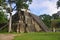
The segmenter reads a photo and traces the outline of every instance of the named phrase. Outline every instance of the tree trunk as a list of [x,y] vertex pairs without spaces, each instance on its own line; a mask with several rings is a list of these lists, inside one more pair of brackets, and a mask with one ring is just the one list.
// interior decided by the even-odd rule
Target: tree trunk
[[9,32],[11,32],[11,28],[12,22],[12,13],[10,13],[10,17],[9,24]]
[[10,13],[9,11],[10,15],[9,26],[9,32],[13,31],[11,30],[12,22],[12,12],[11,14],[12,10],[11,3],[10,4]]
[[56,32],[55,27],[53,27],[53,32]]

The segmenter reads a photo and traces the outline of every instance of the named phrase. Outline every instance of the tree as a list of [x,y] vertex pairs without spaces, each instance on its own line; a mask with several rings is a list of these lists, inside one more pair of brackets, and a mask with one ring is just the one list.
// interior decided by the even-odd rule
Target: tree
[[4,0],[0,0],[0,6],[6,1]]
[[7,17],[5,16],[7,16],[3,11],[4,7],[3,6],[5,5],[1,5],[6,1],[4,0],[0,0],[0,23],[4,23],[7,22]]
[[59,19],[59,15],[55,14],[52,15],[53,19]]
[[[6,0],[0,0],[0,6],[4,7],[2,8],[4,9],[9,13],[10,13],[10,17],[9,24],[9,32],[11,32],[11,24],[12,18],[12,14],[11,11],[12,13],[11,9],[11,3],[9,1],[10,7],[10,8],[7,8],[7,4],[9,3],[6,3]],[[8,10],[6,10],[6,9],[7,9]]]
[[0,24],[8,22],[7,21],[7,20],[6,16],[2,10],[0,13]]
[[51,25],[54,33],[55,31],[56,33],[56,28],[60,28],[60,19],[54,19],[56,20],[51,20]]
[[[0,5],[4,7],[3,8],[9,13],[10,13],[10,17],[9,24],[9,32],[11,32],[11,24],[12,16],[11,11],[11,7],[9,8],[5,7],[7,6],[6,0],[0,0]],[[10,7],[11,5],[9,1]],[[6,9],[7,9],[8,10],[6,10]]]
[[60,0],[58,0],[57,3],[57,8],[59,8],[60,6]]
[[10,7],[7,8],[7,12],[10,14],[9,23],[9,28],[8,32],[11,32],[12,31],[11,27],[12,25],[12,15],[11,11],[12,13],[11,1],[12,0],[8,0],[8,3]]
[[51,19],[52,17],[50,15],[44,14],[39,16],[45,24],[49,27],[51,27]]

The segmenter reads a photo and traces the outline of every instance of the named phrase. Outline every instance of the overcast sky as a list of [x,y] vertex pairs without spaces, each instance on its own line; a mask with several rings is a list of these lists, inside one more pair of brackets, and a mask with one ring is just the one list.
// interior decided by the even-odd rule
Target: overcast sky
[[57,7],[56,2],[59,0],[33,0],[32,4],[30,4],[29,8],[31,11],[33,13],[37,15],[47,14],[51,15],[55,13],[60,10],[59,8],[57,11]]

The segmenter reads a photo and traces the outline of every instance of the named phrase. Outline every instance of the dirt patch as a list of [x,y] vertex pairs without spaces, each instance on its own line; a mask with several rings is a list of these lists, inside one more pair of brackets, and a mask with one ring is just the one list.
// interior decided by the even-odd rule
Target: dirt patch
[[14,34],[0,34],[0,40],[13,40],[15,38],[13,37],[17,35]]

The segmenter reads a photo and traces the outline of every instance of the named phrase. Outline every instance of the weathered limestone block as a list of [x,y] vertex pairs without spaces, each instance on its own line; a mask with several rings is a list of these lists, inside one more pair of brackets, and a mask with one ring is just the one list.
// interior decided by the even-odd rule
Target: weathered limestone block
[[25,24],[21,24],[20,27],[20,33],[24,33],[25,32],[24,25]]
[[24,33],[25,29],[24,30],[25,26],[25,23],[24,25],[23,21],[20,21],[20,27],[19,25],[20,29],[19,27],[20,33]]
[[28,24],[27,28],[27,32],[35,32],[35,29],[33,25],[32,24]]
[[34,24],[35,29],[38,33],[41,29],[40,27],[34,19],[32,19],[32,24]]
[[41,29],[39,25],[35,22],[35,27],[37,32],[39,32]]
[[36,29],[34,24],[31,24],[31,28],[32,32],[36,32]]
[[17,25],[17,33],[19,33],[19,22]]
[[28,17],[28,16],[25,16],[25,22],[27,25]]
[[27,32],[31,32],[30,24],[27,24]]
[[28,24],[32,24],[32,22],[31,18],[28,18],[27,22]]
[[26,31],[29,32],[30,32],[28,28],[29,27],[26,27]]
[[32,18],[32,24],[36,25],[35,24],[35,22]]

